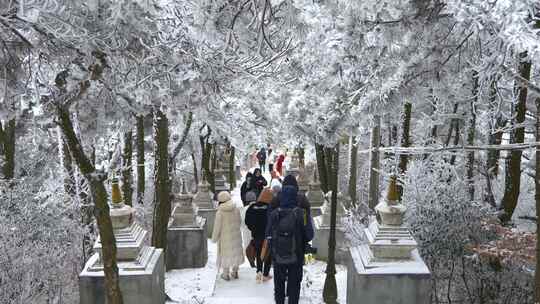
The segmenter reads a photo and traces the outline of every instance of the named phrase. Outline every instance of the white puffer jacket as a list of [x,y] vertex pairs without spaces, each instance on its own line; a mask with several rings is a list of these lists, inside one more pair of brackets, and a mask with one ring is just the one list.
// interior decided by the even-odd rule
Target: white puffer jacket
[[241,225],[241,219],[240,210],[235,206],[234,202],[231,200],[219,205],[214,224],[212,237],[212,241],[218,244],[217,265],[219,267],[232,267],[241,265],[244,261],[244,256],[242,244]]

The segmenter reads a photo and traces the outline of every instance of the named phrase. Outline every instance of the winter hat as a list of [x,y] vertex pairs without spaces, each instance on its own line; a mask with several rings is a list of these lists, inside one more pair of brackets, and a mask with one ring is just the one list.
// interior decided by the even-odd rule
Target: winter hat
[[271,203],[273,197],[273,193],[272,192],[269,188],[265,188],[261,193],[259,196],[258,200],[257,200],[258,202],[267,203],[267,204]]
[[283,187],[288,186],[292,186],[296,188],[297,190],[299,189],[298,184],[296,178],[292,175],[288,174],[285,178],[282,185]]
[[219,193],[217,197],[218,202],[223,203],[231,200],[231,196],[229,192],[225,191],[223,191]]
[[255,192],[251,191],[250,191],[246,193],[245,197],[245,201],[248,202],[252,202],[257,200],[257,197]]

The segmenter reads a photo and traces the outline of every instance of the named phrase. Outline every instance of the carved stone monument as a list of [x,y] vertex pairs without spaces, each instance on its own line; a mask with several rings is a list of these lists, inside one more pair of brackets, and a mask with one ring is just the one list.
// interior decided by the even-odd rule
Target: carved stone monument
[[417,244],[410,232],[403,224],[403,215],[407,208],[398,201],[395,176],[390,183],[387,198],[382,200],[375,208],[381,219],[381,224],[374,220],[365,231],[367,243],[350,249],[351,263],[348,268],[347,291],[347,303],[384,304],[403,304],[408,303],[425,304],[430,303],[431,284],[430,279],[431,275],[429,270],[418,253]]
[[[327,196],[323,205],[320,209],[322,214],[314,218],[315,235],[313,241],[313,247],[317,248],[316,258],[322,260],[327,260],[328,256],[328,244],[330,232],[331,208],[331,192],[328,192]],[[348,242],[345,237],[341,220],[345,213],[343,206],[343,202],[344,196],[339,192],[337,197],[336,222],[336,262],[343,262],[346,254]]]
[[[120,287],[125,303],[150,304],[160,304],[165,303],[164,282],[164,257],[163,250],[144,245],[147,233],[141,226],[134,222],[134,216],[135,210],[122,202],[118,181],[114,179],[112,185],[112,201],[110,213],[117,249],[117,262],[120,280]],[[95,253],[87,262],[79,277],[80,304],[100,304],[107,303],[104,284],[104,277],[101,240],[99,236],[94,246]]]
[[166,257],[166,266],[167,270],[174,269],[193,268],[204,267],[208,259],[206,219],[197,215],[197,208],[192,202],[193,196],[188,193],[186,189],[185,183],[182,183],[182,191],[176,198],[175,206],[168,227],[167,239],[168,243]]
[[214,196],[209,188],[210,186],[207,181],[203,179],[203,181],[199,184],[197,192],[193,198],[193,202],[198,208],[198,214],[206,220],[206,229],[207,237],[211,237],[213,231],[213,227],[216,213],[217,212],[216,205],[214,201]]

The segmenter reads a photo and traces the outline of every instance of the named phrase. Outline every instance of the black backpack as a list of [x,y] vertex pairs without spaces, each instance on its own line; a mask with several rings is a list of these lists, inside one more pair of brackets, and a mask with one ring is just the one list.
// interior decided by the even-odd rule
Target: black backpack
[[287,208],[279,208],[273,211],[272,248],[272,256],[276,263],[289,265],[298,263],[297,246],[299,246],[298,241],[299,234],[298,227],[299,227],[298,223],[302,216],[298,214],[301,209],[297,207],[293,209]]

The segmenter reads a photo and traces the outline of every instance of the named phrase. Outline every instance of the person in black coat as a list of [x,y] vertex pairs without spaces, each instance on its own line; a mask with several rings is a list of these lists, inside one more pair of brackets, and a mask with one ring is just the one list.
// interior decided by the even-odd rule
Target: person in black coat
[[271,257],[263,261],[260,256],[261,256],[262,247],[265,237],[265,233],[267,224],[269,204],[272,199],[272,191],[267,188],[262,191],[256,203],[250,205],[246,211],[245,222],[246,225],[252,234],[252,241],[256,250],[256,260],[257,272],[256,279],[257,283],[270,280],[272,278],[269,274],[271,265]]
[[261,170],[257,168],[257,169],[254,170],[253,177],[253,182],[252,186],[257,195],[258,197],[266,185],[268,184],[266,179],[262,176]]
[[243,203],[244,207],[245,206],[250,202],[246,202],[246,193],[254,190],[253,185],[253,174],[250,172],[249,171],[246,175],[245,180],[241,186],[241,199]]
[[[306,217],[310,218],[311,216],[311,206],[307,198],[304,194],[298,192],[296,202],[297,202],[297,206],[303,209],[306,213]],[[287,175],[284,179],[282,184],[282,188],[286,186],[292,186],[299,190],[299,187],[296,178],[292,175]],[[272,200],[270,206],[272,210],[280,206],[279,196],[275,196]]]

